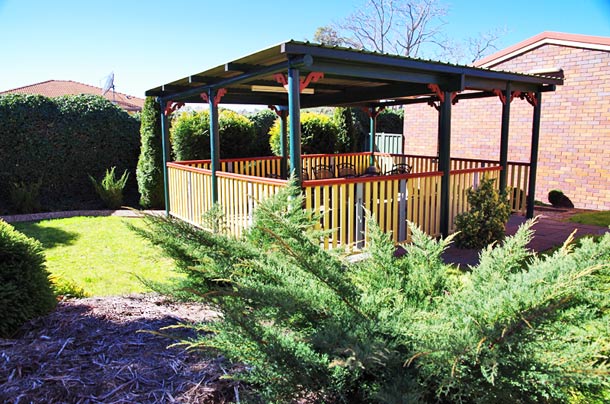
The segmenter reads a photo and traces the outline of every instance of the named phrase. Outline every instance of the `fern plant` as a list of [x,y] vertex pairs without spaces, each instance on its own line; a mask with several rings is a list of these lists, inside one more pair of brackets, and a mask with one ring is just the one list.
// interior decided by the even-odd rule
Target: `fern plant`
[[93,177],[90,174],[89,177],[94,187],[96,192],[100,197],[106,206],[111,209],[118,209],[123,203],[123,191],[129,176],[128,170],[125,170],[121,177],[117,179],[115,173],[116,166],[111,168],[107,170],[103,179],[99,182]]

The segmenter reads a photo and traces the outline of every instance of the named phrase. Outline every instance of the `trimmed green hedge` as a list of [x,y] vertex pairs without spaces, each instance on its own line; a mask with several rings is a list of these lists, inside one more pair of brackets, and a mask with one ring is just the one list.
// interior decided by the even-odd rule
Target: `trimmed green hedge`
[[[210,135],[209,112],[205,110],[196,112],[185,112],[176,116],[172,121],[170,132],[171,144],[175,160],[197,160],[210,158]],[[255,138],[255,126],[248,118],[230,110],[220,110],[219,115],[220,158],[234,158],[251,156],[253,142]]]
[[[301,114],[301,148],[303,154],[335,153],[335,149],[340,129],[336,122],[326,115],[312,112],[305,112]],[[278,118],[270,130],[270,143],[272,151],[276,155],[281,155],[280,144],[280,121]],[[290,126],[287,130],[290,131]]]
[[12,226],[0,219],[0,308],[0,338],[10,338],[22,324],[35,317],[46,314],[55,307],[56,301],[45,265],[44,253],[40,243],[15,230]]
[[[57,97],[53,99],[38,95],[12,94],[0,97],[0,159],[2,166],[0,173],[0,210],[15,211],[8,201],[10,185],[16,183],[34,183],[41,180],[40,195],[43,209],[73,209],[85,207],[97,207],[100,203],[88,176],[101,177],[108,168],[115,166],[120,173],[126,169],[135,174],[139,150],[139,121],[101,96],[85,95]],[[125,192],[132,197],[137,194],[135,175],[131,175]]]

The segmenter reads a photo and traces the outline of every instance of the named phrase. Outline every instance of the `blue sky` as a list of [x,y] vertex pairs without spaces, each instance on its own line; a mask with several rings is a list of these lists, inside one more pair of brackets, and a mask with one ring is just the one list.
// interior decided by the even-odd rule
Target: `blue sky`
[[[312,39],[316,28],[342,19],[364,0],[310,0],[306,2],[239,0],[212,1],[204,0],[159,1],[155,0],[0,0],[0,42],[1,46],[0,91],[51,79],[77,81],[101,87],[105,75],[114,71],[116,90],[132,95],[143,96],[145,90],[235,59],[289,39],[301,40]],[[457,40],[496,28],[505,28],[509,31],[498,43],[501,49],[544,31],[557,31],[610,37],[610,0],[505,0],[446,0],[449,11],[445,33]]]

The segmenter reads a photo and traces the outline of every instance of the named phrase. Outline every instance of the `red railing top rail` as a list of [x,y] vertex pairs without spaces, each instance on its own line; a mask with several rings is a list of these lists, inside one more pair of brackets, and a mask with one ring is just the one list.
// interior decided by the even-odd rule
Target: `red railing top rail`
[[[248,182],[271,185],[287,185],[288,180],[255,176],[242,174],[238,174],[219,171],[217,171],[217,177],[222,178],[230,178],[248,181]],[[166,167],[171,167],[186,171],[212,176],[212,172],[210,169],[206,169],[194,167],[178,163],[169,162]]]
[[438,170],[433,172],[406,174],[384,175],[376,175],[342,178],[334,178],[315,180],[310,180],[302,181],[302,185],[304,188],[308,187],[321,186],[338,185],[359,183],[374,182],[393,180],[397,180],[441,176],[444,174]]

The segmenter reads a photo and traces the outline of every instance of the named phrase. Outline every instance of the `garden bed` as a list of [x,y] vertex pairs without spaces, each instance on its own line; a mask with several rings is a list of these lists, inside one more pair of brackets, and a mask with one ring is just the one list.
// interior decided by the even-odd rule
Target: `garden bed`
[[[191,323],[214,319],[218,315],[205,305],[190,303],[175,303],[155,294],[90,298],[60,302],[56,310],[47,316],[32,321],[23,327],[16,339],[0,339],[0,402],[23,403],[33,402],[108,403],[112,402],[165,403],[179,402],[198,403],[222,403],[235,401],[240,385],[222,376],[234,370],[220,358],[207,358],[197,353],[188,352],[178,347],[166,348],[175,341],[169,336],[156,333],[163,327],[184,322]],[[167,330],[176,337],[188,336],[188,329]]]

